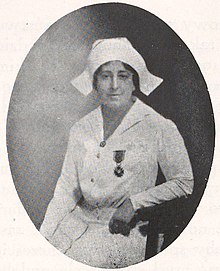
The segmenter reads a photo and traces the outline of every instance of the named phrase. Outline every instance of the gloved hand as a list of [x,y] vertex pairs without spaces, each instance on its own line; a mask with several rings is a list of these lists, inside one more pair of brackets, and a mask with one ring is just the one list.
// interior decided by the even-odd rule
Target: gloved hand
[[132,218],[134,217],[135,213],[135,211],[132,204],[130,199],[128,198],[120,205],[114,213],[109,223],[109,231],[113,234],[117,234],[119,233],[125,236],[128,236],[132,227],[131,224]]

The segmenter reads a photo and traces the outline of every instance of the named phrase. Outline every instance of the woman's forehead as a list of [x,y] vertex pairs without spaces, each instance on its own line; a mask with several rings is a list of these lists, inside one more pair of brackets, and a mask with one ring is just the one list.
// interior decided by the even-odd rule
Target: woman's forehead
[[114,61],[110,61],[106,63],[105,63],[101,66],[101,70],[102,72],[105,71],[128,71],[125,67],[123,63],[124,62],[118,61],[120,60],[116,60]]

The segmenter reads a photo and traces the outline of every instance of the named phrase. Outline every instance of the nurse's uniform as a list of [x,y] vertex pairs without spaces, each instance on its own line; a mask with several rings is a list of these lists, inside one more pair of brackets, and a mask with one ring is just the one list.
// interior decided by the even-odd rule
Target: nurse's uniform
[[[131,231],[129,237],[118,234],[110,234],[108,224],[115,210],[126,198],[130,199],[135,210],[156,205],[180,197],[185,197],[193,192],[193,176],[190,161],[181,135],[173,122],[165,118],[137,99],[134,104],[112,136],[107,141],[105,146],[101,148],[100,143],[103,139],[103,122],[100,107],[93,111],[73,126],[70,133],[69,142],[61,175],[57,183],[53,198],[48,207],[40,232],[58,249],[73,259],[97,267],[108,268],[125,267],[140,262],[144,260],[147,237],[140,232],[138,223]],[[116,163],[113,158],[114,150],[125,150],[125,157],[121,165],[124,170],[124,175],[118,178],[114,173]],[[166,179],[165,183],[155,186],[159,164]]]

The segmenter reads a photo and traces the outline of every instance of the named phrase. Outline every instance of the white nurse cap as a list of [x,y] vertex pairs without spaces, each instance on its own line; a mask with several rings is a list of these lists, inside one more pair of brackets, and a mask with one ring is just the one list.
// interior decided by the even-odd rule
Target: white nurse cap
[[93,90],[93,76],[96,70],[102,65],[110,61],[114,61],[118,60],[131,66],[138,73],[140,82],[140,89],[144,94],[148,95],[162,83],[163,79],[157,77],[150,73],[143,58],[136,50],[128,40],[128,39],[123,37],[121,38],[114,38],[98,40],[93,43],[92,49],[89,55],[86,68],[82,74],[75,78],[71,81],[72,85],[78,89],[82,94],[87,95]]

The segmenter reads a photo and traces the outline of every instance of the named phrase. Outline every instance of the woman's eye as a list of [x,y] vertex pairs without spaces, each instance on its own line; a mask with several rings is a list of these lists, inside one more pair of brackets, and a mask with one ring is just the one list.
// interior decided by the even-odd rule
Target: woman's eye
[[102,74],[101,77],[103,79],[107,79],[111,76],[108,74]]
[[120,74],[119,77],[120,79],[125,80],[129,78],[130,76],[127,74]]

